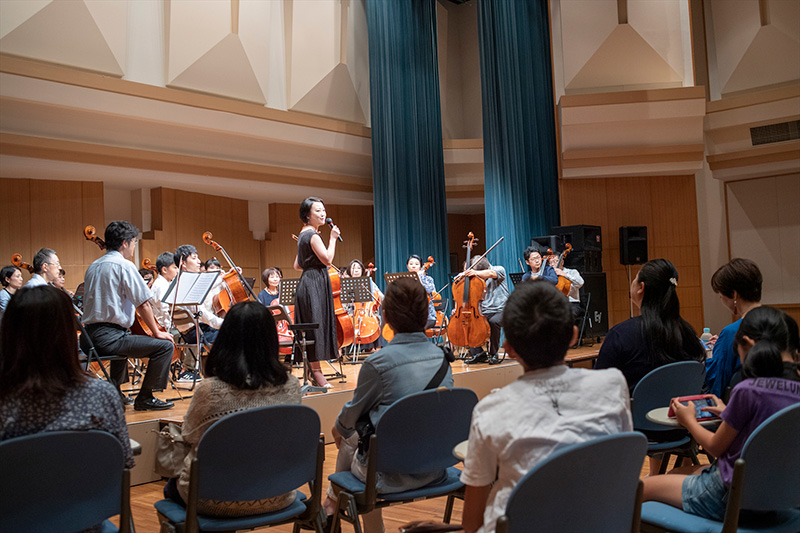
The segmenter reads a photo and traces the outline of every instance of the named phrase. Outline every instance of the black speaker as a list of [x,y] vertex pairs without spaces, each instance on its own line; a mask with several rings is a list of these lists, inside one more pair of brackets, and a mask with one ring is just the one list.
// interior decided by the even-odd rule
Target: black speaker
[[647,238],[647,226],[623,226],[619,228],[619,240],[620,262],[623,265],[630,265],[643,264],[648,261]]
[[555,253],[560,253],[563,249],[563,245],[559,248],[559,237],[556,235],[546,235],[548,236],[533,237],[531,240],[531,246],[538,247],[544,253],[547,249],[551,249]]
[[572,251],[566,257],[564,263],[566,267],[578,270],[582,273],[603,272],[602,261],[602,247],[601,230],[600,226],[582,225],[574,225],[572,226],[556,226],[551,229],[552,233],[558,236],[557,248],[562,251],[567,243],[572,244]]
[[583,333],[583,337],[594,337],[605,336],[608,331],[608,310],[606,277],[606,273],[584,273],[582,276],[584,280],[584,284],[580,290],[581,310],[586,312],[586,318]]

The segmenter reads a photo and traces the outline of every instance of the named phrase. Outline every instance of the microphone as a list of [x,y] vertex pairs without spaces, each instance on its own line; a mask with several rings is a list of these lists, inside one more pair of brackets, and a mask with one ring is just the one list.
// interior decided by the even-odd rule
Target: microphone
[[[327,218],[326,221],[327,224],[332,228],[333,228],[334,224],[331,218]],[[338,237],[338,241],[340,242],[344,242],[340,234]]]

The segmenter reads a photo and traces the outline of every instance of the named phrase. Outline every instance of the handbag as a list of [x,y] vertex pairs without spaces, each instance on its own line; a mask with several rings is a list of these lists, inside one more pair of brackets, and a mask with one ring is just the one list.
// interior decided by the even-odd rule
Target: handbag
[[157,447],[155,461],[155,472],[163,477],[172,478],[177,478],[180,474],[184,467],[184,461],[191,447],[184,441],[182,436],[181,427],[173,423],[168,423],[157,435]]

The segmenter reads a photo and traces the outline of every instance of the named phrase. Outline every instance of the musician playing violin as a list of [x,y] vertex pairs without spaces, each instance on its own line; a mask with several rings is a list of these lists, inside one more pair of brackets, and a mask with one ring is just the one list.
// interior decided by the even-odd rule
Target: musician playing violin
[[[134,410],[161,410],[173,407],[173,403],[163,401],[153,396],[153,390],[164,390],[174,348],[171,335],[159,329],[149,303],[151,293],[131,260],[135,253],[139,230],[128,221],[114,221],[105,230],[106,253],[90,265],[85,274],[84,311],[83,317],[87,332],[100,356],[120,355],[128,357],[149,359],[146,372],[134,404]],[[111,380],[117,387],[127,379],[127,360],[115,360],[110,362]],[[154,336],[134,335],[128,330],[135,320],[135,310],[152,332]],[[88,353],[89,346],[82,341],[83,350]]]
[[473,257],[471,267],[464,272],[465,276],[470,277],[474,276],[483,280],[487,287],[480,305],[481,312],[488,322],[490,327],[490,341],[488,354],[482,347],[470,348],[471,358],[465,361],[469,364],[484,362],[491,364],[497,364],[501,362],[498,355],[501,332],[503,310],[509,295],[508,287],[506,281],[507,276],[504,267],[497,265],[491,265],[486,258]]
[[436,314],[433,302],[433,293],[436,292],[434,281],[422,268],[422,262],[420,256],[412,253],[407,260],[407,270],[410,272],[416,272],[419,276],[420,281],[425,289],[429,297],[428,320],[425,328],[426,330],[432,328],[436,322]]
[[316,342],[306,348],[312,375],[312,381],[321,387],[332,388],[323,374],[320,365],[320,360],[329,360],[338,358],[336,319],[331,283],[328,273],[328,267],[332,264],[340,231],[336,225],[332,225],[327,247],[318,231],[319,227],[326,223],[326,210],[322,198],[310,197],[302,201],[299,210],[299,217],[304,224],[298,236],[297,251],[294,268],[302,273],[296,292],[295,311],[295,323],[318,323],[320,328],[308,332],[307,337]]
[[555,285],[558,283],[558,276],[550,265],[545,262],[538,248],[529,246],[523,254],[525,262],[529,265],[531,271],[525,273],[522,278],[522,282],[529,280],[541,278]]

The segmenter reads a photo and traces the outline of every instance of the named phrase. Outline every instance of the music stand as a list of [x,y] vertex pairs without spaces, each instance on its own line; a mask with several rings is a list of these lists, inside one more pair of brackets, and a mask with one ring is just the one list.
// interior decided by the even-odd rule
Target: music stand
[[[373,301],[373,297],[370,278],[365,276],[351,278],[345,277],[341,277],[341,285],[340,298],[343,304],[364,303]],[[354,343],[353,359],[348,364],[356,364],[360,362],[358,358],[360,354],[360,344]],[[355,336],[359,336],[361,324],[356,325],[354,319]]]
[[[307,355],[307,345],[314,344],[316,340],[306,340],[306,332],[315,330],[319,328],[319,323],[302,323],[290,324],[289,328],[294,334],[294,340],[295,346],[302,353],[303,363],[303,385],[301,389],[303,394],[314,392],[328,392],[327,388],[312,386],[308,381],[308,377],[310,373],[310,367]],[[279,305],[284,306],[295,305],[296,294],[300,279],[288,279],[282,278],[279,284]],[[294,361],[295,347],[292,350],[292,361]],[[342,373],[334,377],[344,377]],[[297,332],[301,332],[299,340]]]
[[522,281],[522,276],[523,278],[524,273],[509,273],[508,275],[512,282],[514,286],[515,287],[519,285]]
[[398,279],[403,278],[407,278],[416,279],[421,285],[421,281],[417,272],[399,272],[397,273],[385,273],[384,276],[387,286]]
[[[170,317],[170,329],[172,325],[172,320],[175,306],[181,306],[188,311],[185,306],[194,306],[194,313],[190,312],[194,323],[198,353],[196,358],[192,384],[189,390],[193,391],[197,382],[197,374],[200,364],[201,334],[199,320],[201,312],[198,306],[202,305],[220,273],[219,271],[203,272],[192,272],[180,271],[170,284],[161,301],[171,306],[172,310]],[[185,399],[181,397],[176,399]]]

